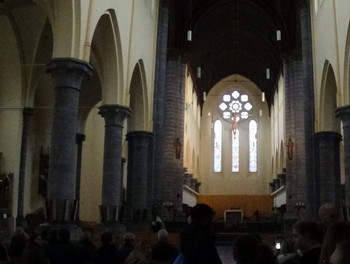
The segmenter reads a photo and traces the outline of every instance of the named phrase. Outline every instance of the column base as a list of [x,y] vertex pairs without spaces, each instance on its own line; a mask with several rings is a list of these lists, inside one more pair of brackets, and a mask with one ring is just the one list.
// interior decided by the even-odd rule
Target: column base
[[71,223],[75,222],[78,217],[77,216],[78,208],[78,204],[77,200],[73,199],[63,199],[50,198],[46,199],[46,217],[48,222],[67,223]]
[[100,212],[100,219],[101,223],[114,223],[118,222],[121,214],[121,207],[116,205],[101,205],[99,206]]

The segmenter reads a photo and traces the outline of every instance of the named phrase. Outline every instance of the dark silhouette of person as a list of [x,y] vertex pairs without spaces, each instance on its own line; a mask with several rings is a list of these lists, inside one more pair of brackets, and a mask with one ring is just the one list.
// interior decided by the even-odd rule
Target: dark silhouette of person
[[180,234],[180,249],[185,259],[187,264],[220,264],[222,263],[215,246],[215,237],[213,225],[213,221],[215,213],[212,208],[205,204],[197,204],[191,209],[190,218],[188,225],[184,228]]
[[45,257],[45,253],[43,248],[42,248],[40,244],[41,238],[38,234],[34,232],[29,235],[29,238],[23,252],[22,258],[22,262],[20,263],[27,264],[46,264],[49,262],[48,261]]
[[96,251],[96,247],[92,240],[92,236],[91,232],[87,231],[85,231],[80,239],[78,243],[79,259],[81,264],[88,264],[92,263]]
[[28,236],[25,231],[22,227],[17,227],[11,239],[10,243],[10,247],[9,251],[11,259],[16,262],[20,260],[22,256],[24,249],[28,240]]
[[119,250],[121,261],[121,263],[124,263],[129,254],[133,251],[135,247],[134,243],[135,239],[135,235],[132,233],[125,233],[124,238],[123,236],[124,241]]
[[58,238],[57,243],[53,244],[49,250],[49,256],[50,264],[75,264],[79,263],[79,260],[78,247],[70,241],[70,233],[69,229],[65,228],[62,228],[58,230]]
[[173,263],[179,252],[179,251],[176,246],[168,242],[168,232],[164,229],[160,229],[157,234],[158,238],[158,242],[155,243],[152,248],[152,259],[156,261],[159,261],[169,263]]
[[120,258],[120,254],[117,248],[114,243],[113,237],[113,233],[111,232],[104,232],[101,236],[101,247],[97,249],[94,259],[93,263],[96,264],[114,264],[123,263]]

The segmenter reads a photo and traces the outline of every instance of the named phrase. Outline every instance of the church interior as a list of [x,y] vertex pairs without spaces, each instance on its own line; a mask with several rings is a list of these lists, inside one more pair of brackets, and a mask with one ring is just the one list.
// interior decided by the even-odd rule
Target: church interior
[[185,222],[190,208],[199,203],[206,203],[215,210],[217,221],[225,223],[260,222],[280,223],[287,220],[308,219],[317,220],[319,206],[327,201],[338,204],[344,218],[349,220],[350,188],[350,2],[346,0],[205,0],[111,0],[0,0],[0,155],[0,223],[12,230],[17,226],[45,223],[78,223],[82,225],[117,224],[140,225],[150,223],[158,216],[166,222]]

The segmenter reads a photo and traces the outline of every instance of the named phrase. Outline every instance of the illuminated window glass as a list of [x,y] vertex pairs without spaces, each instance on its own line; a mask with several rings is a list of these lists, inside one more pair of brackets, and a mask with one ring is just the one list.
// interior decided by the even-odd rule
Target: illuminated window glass
[[239,172],[239,131],[237,128],[234,133],[232,130],[232,172]]
[[216,120],[214,124],[214,172],[221,172],[222,156],[222,124],[220,120]]
[[252,120],[249,124],[249,171],[252,172],[257,172],[257,125],[256,121]]
[[234,91],[230,94],[225,94],[222,96],[222,100],[220,101],[218,106],[219,108],[223,118],[227,121],[235,122],[233,121],[238,122],[240,118],[247,119],[249,119],[248,118],[253,107],[251,103],[249,101],[249,96],[246,94],[242,94],[238,91]]

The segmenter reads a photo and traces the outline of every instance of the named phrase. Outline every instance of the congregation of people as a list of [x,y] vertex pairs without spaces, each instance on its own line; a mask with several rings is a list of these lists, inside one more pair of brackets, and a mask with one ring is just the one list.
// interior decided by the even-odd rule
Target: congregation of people
[[197,204],[192,209],[188,222],[180,232],[178,243],[169,242],[169,235],[166,229],[162,228],[154,233],[155,238],[151,241],[142,237],[136,237],[134,233],[126,233],[121,237],[111,232],[103,232],[97,239],[91,230],[84,232],[78,241],[71,241],[69,228],[53,229],[43,229],[40,233],[34,232],[25,232],[24,228],[18,227],[8,243],[4,243],[4,233],[0,231],[0,264],[226,264],[230,263],[235,264],[350,264],[350,223],[341,220],[338,208],[332,204],[325,204],[319,209],[320,221],[316,222],[301,220],[296,222],[291,229],[275,237],[274,243],[269,243],[258,233],[244,233],[237,236],[232,243],[232,253],[230,259],[223,260],[218,252],[216,241],[214,218],[215,214],[214,210],[206,204]]
[[261,234],[251,233],[246,233],[239,235],[233,242],[233,261],[226,259],[224,263],[220,258],[215,245],[214,224],[214,218],[215,212],[208,206],[204,204],[198,204],[193,208],[190,220],[188,226],[184,229],[180,235],[181,255],[174,264],[226,264],[230,263],[239,264],[350,264],[350,223],[345,221],[340,221],[340,214],[338,209],[334,204],[326,203],[319,209],[320,221],[315,222],[303,220],[296,221],[292,227],[276,239],[276,246],[271,243],[265,242]]
[[320,207],[319,214],[320,219],[316,222],[312,221],[299,220],[292,226],[291,231],[277,237],[276,242],[277,247],[268,246],[261,241],[256,235],[249,234],[243,235],[236,239],[234,245],[233,253],[236,264],[316,264],[350,264],[350,223],[346,221],[341,220],[339,210],[336,205],[329,203],[325,203]]
[[149,264],[153,263],[166,264],[171,264],[178,254],[178,248],[168,241],[168,232],[164,229],[159,230],[157,234],[156,242],[151,242],[142,238],[137,239],[134,233],[124,233],[122,240],[115,234],[111,232],[103,232],[99,239],[95,239],[91,231],[84,231],[79,241],[72,241],[70,237],[70,230],[66,228],[54,229],[45,229],[40,232],[27,232],[19,226],[15,231],[9,243],[4,243],[3,238],[0,244],[0,264]]

